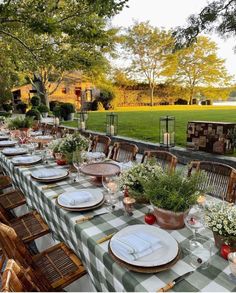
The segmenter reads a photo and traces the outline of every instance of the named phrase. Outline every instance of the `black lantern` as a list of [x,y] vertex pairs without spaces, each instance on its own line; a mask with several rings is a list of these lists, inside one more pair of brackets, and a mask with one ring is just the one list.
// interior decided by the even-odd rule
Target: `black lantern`
[[118,121],[118,115],[113,113],[109,113],[108,115],[107,113],[106,120],[106,134],[109,136],[115,136],[117,135]]
[[81,131],[85,131],[86,129],[86,122],[88,118],[88,112],[86,111],[82,111],[78,112],[78,129]]
[[160,146],[167,148],[176,146],[175,145],[175,117],[171,116],[164,116],[160,117]]

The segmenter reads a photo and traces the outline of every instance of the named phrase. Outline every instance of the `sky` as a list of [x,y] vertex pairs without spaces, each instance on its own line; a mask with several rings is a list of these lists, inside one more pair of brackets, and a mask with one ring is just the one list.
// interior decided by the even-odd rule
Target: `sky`
[[[188,16],[200,12],[207,4],[208,0],[129,0],[128,4],[129,8],[124,8],[122,12],[118,15],[113,18],[112,23],[115,26],[119,26],[126,27],[131,26],[134,20],[141,21],[150,21],[151,25],[168,29],[178,26],[182,26],[186,25]],[[236,44],[236,40],[232,38],[224,40],[218,36],[212,34],[208,36],[214,41],[215,41],[218,47],[218,57],[225,59],[225,64],[228,72],[236,78],[236,55],[234,52],[233,48]]]

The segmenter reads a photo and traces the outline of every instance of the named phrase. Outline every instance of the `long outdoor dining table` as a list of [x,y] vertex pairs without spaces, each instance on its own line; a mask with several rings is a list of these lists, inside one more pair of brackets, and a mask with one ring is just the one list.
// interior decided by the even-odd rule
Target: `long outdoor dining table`
[[[148,274],[132,272],[122,267],[113,260],[108,252],[108,241],[98,245],[96,241],[101,238],[114,232],[116,232],[129,225],[138,224],[144,224],[144,215],[148,210],[147,206],[141,205],[137,205],[132,216],[125,215],[122,210],[119,210],[102,215],[86,222],[76,223],[76,221],[85,215],[92,215],[100,211],[93,211],[84,213],[76,212],[68,212],[61,208],[56,204],[55,195],[59,194],[65,191],[72,191],[83,188],[98,188],[93,185],[90,177],[81,175],[78,183],[65,185],[66,180],[57,183],[56,186],[46,189],[44,188],[45,184],[37,182],[30,176],[31,171],[46,167],[65,168],[69,168],[64,166],[57,166],[53,160],[49,160],[47,165],[38,164],[30,167],[19,167],[13,165],[10,158],[0,153],[0,160],[3,170],[12,178],[15,185],[22,190],[27,200],[28,205],[38,211],[48,224],[55,238],[66,243],[81,259],[88,272],[97,291],[155,291],[174,279],[179,276],[194,269],[189,264],[189,254],[186,248],[188,244],[188,239],[191,235],[191,231],[186,228],[169,232],[178,242],[181,248],[181,256],[179,261],[172,267],[168,270],[154,274]],[[222,258],[214,246],[210,266],[206,269],[197,268],[195,272],[186,279],[177,284],[172,290],[177,291],[236,291],[236,284],[231,281],[229,277],[230,272],[227,261]],[[207,241],[213,241],[212,238]],[[100,188],[104,193],[105,190]]]

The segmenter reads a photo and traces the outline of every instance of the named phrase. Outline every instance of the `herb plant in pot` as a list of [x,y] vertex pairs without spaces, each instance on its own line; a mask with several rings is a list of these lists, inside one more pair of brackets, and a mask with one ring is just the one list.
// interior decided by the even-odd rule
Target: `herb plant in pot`
[[153,176],[148,179],[144,184],[144,190],[145,194],[149,197],[151,203],[154,209],[154,213],[157,219],[157,223],[161,228],[168,229],[179,229],[184,227],[184,218],[185,214],[189,212],[189,210],[197,201],[199,194],[199,184],[203,179],[202,173],[196,173],[189,177],[186,177],[184,170],[179,170],[171,173],[165,171],[157,173]]

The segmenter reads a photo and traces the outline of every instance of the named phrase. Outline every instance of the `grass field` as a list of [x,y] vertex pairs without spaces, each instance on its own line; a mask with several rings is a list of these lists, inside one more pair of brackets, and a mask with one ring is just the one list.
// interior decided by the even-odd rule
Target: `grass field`
[[[186,142],[186,134],[187,122],[192,120],[211,121],[236,122],[236,107],[228,106],[160,106],[156,107],[143,107],[123,108],[119,108],[115,111],[118,115],[119,124],[118,129],[118,135],[154,142],[159,142],[159,118],[166,115],[175,116],[176,122],[176,144],[178,145],[185,146]],[[87,125],[88,129],[103,132],[105,131],[106,112],[90,112]],[[65,125],[77,127],[76,121],[72,122],[64,122]]]

